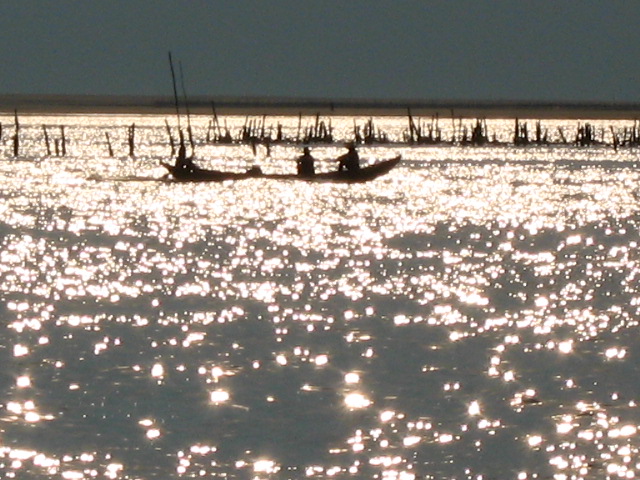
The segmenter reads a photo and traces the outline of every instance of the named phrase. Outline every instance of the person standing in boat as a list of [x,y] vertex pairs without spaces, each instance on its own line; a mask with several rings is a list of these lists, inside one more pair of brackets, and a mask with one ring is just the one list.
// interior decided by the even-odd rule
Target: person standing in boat
[[308,147],[304,147],[303,151],[303,155],[297,158],[297,172],[299,176],[308,177],[315,175],[315,161],[314,157],[310,154],[310,150]]
[[351,172],[360,170],[359,155],[355,147],[355,143],[350,143],[346,145],[348,152],[342,155],[337,159],[339,162],[338,171],[346,170]]
[[186,148],[183,137],[181,135],[181,140],[178,152],[178,155],[176,159],[175,167],[184,170],[193,171],[195,168],[192,157],[186,157]]

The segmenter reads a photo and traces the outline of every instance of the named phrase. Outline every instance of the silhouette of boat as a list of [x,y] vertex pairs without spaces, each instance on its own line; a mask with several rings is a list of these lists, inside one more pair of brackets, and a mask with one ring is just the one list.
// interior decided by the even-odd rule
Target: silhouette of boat
[[318,173],[311,176],[303,176],[295,174],[267,174],[255,167],[245,172],[239,173],[205,169],[197,167],[187,169],[178,167],[162,162],[162,164],[169,172],[174,181],[183,182],[217,182],[255,178],[260,178],[278,180],[297,180],[311,182],[346,183],[361,183],[370,181],[389,172],[401,161],[401,155],[397,157],[366,166],[354,171],[337,171]]

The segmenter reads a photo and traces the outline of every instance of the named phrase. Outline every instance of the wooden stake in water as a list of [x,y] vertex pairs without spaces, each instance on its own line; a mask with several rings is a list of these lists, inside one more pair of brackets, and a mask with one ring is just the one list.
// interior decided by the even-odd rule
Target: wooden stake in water
[[296,138],[296,143],[298,143],[300,142],[300,138],[302,119],[302,114],[303,113],[299,112],[298,121],[297,131]]
[[133,123],[128,129],[128,134],[129,156],[134,158],[135,154],[135,123]]
[[47,154],[47,156],[51,156],[50,140],[46,126],[47,125],[43,125],[42,127],[43,129],[45,142]]
[[66,145],[65,127],[61,126],[60,128],[61,134],[61,155],[65,157],[67,152]]
[[416,128],[415,123],[410,108],[407,109],[407,110],[409,126],[409,143],[412,144],[416,142],[416,134],[415,136]]
[[109,156],[113,158],[114,154],[111,142],[110,137],[108,132],[105,132],[106,139],[108,148]]
[[214,102],[211,103],[213,117],[214,125],[217,131],[217,138],[220,139],[222,138],[222,133],[220,124],[216,110]]
[[13,138],[13,155],[14,157],[18,157],[19,153],[19,131],[20,125],[19,125],[17,109],[14,111],[15,127],[15,132]]

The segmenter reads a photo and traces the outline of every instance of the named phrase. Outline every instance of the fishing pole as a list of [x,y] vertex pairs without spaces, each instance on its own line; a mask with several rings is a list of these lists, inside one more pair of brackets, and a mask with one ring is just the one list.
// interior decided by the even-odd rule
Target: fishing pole
[[179,105],[176,82],[175,73],[171,52],[169,50],[168,54],[172,79],[175,106],[178,124],[179,131],[181,132]]
[[189,139],[192,150],[192,154],[195,150],[194,146],[194,142],[191,124],[190,119],[190,112],[188,100],[185,86],[183,70],[182,66],[182,62],[179,62],[179,66],[181,85],[187,117],[188,127],[187,126],[188,131]]

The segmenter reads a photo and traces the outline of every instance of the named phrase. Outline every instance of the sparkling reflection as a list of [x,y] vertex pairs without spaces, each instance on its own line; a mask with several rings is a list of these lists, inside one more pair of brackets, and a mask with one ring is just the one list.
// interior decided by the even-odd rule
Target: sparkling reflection
[[[25,118],[21,130],[27,158],[11,161],[8,143],[0,144],[6,160],[0,166],[0,278],[3,325],[0,347],[0,477],[5,478],[234,478],[527,479],[636,478],[640,467],[635,357],[640,306],[638,242],[638,171],[635,151],[597,146],[361,146],[364,162],[403,154],[400,167],[372,183],[348,186],[255,180],[218,184],[176,184],[160,181],[169,150],[164,117],[134,117],[139,132],[136,157],[107,157],[104,132],[126,143],[125,130],[134,119],[122,116],[33,117]],[[206,144],[208,118],[193,116],[197,158],[206,167],[241,171],[257,163],[267,172],[294,172],[297,147],[273,144],[270,149]],[[65,124],[70,140],[70,157],[46,157],[41,138],[42,124]],[[330,170],[340,146],[313,146],[320,170]],[[381,118],[374,121],[398,140],[406,126],[405,118]],[[332,118],[336,138],[348,138],[358,117]],[[510,138],[513,120],[488,120],[498,138]],[[549,132],[568,131],[571,121],[548,121]],[[281,117],[284,130],[295,135],[299,118]],[[603,130],[630,128],[626,122],[598,123]],[[228,126],[240,128],[247,119],[229,117]],[[461,126],[442,126],[445,136]]]

